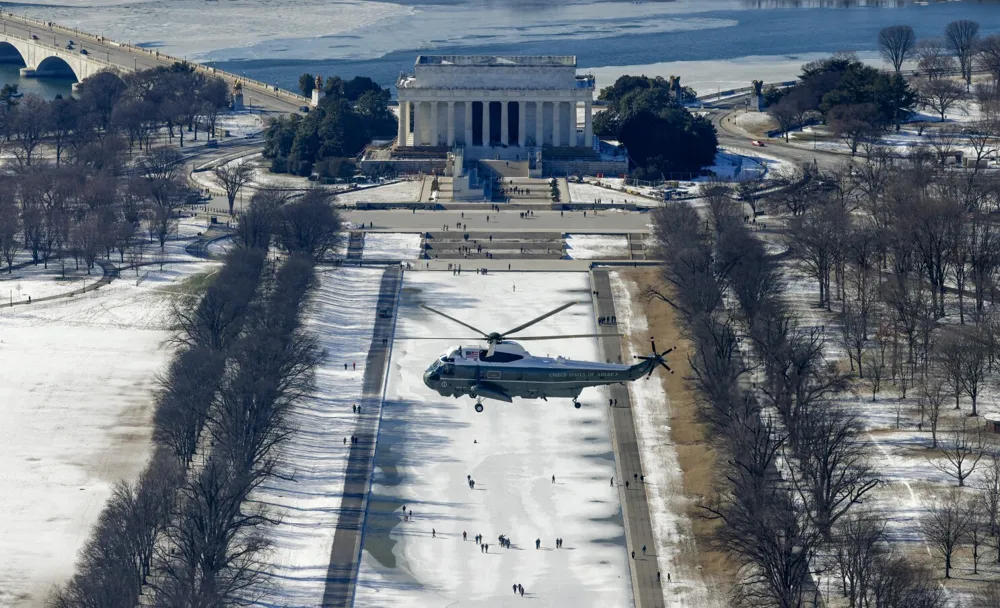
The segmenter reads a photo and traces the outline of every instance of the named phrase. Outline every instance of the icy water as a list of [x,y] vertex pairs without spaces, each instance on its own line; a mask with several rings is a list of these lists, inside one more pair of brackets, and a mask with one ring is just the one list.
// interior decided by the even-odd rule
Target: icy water
[[879,28],[900,23],[912,25],[920,37],[940,35],[945,23],[959,18],[980,21],[983,34],[1000,33],[1000,2],[942,2],[925,5],[893,0],[684,0],[636,2],[625,0],[345,0],[170,0],[46,0],[45,4],[0,3],[13,10],[152,47],[294,89],[300,72],[347,77],[364,74],[390,85],[401,71],[410,71],[417,53],[576,54],[580,66],[607,76],[628,72],[658,73],[650,64],[666,64],[662,71],[686,63],[685,79],[716,71],[721,64],[736,64],[747,72],[731,76],[741,82],[755,77],[772,78],[759,65],[782,63],[782,75],[800,63],[801,55],[849,50],[872,53]]

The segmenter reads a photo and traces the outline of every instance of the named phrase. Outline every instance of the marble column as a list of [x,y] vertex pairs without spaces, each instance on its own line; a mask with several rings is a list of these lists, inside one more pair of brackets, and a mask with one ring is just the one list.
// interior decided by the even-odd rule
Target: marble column
[[423,109],[424,103],[420,101],[415,101],[412,108],[414,115],[413,138],[413,144],[415,148],[423,144],[422,136],[423,114],[424,114]]
[[560,120],[561,102],[557,100],[553,102],[553,147],[557,147],[561,146],[561,127]]
[[432,130],[430,136],[430,146],[436,146],[440,145],[439,105],[439,102],[435,101],[430,102],[431,108],[431,115],[430,119]]
[[592,101],[589,99],[585,101],[584,110],[585,127],[584,130],[584,145],[588,148],[593,148],[592,108]]
[[517,145],[524,148],[526,144],[526,106],[527,102],[521,99],[518,103],[519,116],[518,129],[518,138]]
[[405,134],[406,136],[404,117],[405,119],[405,102],[399,100],[398,105],[399,110],[398,115],[397,145],[398,148],[406,145],[406,141]]
[[535,126],[535,147],[542,148],[544,141],[544,101],[534,101],[535,109],[536,119]]
[[472,109],[472,101],[468,100],[464,101],[465,113],[465,125],[464,123],[465,139],[464,144],[467,148],[473,145]]
[[449,101],[447,104],[447,145],[450,147],[454,147],[455,143],[455,102]]
[[509,101],[500,101],[501,113],[501,136],[500,140],[503,145],[509,145]]
[[490,142],[490,102],[485,100],[482,102],[483,110],[482,130],[483,132],[483,146],[489,146]]

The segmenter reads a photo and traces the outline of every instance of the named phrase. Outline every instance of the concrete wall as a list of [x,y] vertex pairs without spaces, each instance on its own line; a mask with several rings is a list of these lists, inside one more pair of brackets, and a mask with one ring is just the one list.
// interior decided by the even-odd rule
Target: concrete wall
[[596,161],[574,160],[547,160],[542,163],[543,176],[586,175],[592,175],[603,174],[610,177],[628,173],[628,161]]

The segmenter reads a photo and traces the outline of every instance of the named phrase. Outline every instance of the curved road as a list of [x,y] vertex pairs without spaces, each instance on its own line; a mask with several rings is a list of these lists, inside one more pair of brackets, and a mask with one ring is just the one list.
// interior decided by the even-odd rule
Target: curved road
[[821,150],[815,150],[789,145],[779,138],[770,138],[765,140],[766,148],[753,147],[750,142],[758,137],[743,130],[731,121],[736,111],[743,109],[745,96],[720,101],[706,106],[711,120],[716,129],[719,145],[728,149],[753,156],[763,155],[772,156],[797,166],[816,162],[822,169],[831,169],[842,165],[851,158],[847,155]]

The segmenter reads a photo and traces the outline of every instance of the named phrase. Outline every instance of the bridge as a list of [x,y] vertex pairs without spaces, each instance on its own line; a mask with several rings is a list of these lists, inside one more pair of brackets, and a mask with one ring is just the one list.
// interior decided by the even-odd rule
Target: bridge
[[[63,76],[73,78],[79,82],[99,72],[109,72],[120,75],[135,71],[171,65],[185,60],[156,51],[116,41],[49,22],[33,19],[7,12],[0,12],[0,61],[24,63],[21,76]],[[246,104],[281,113],[297,112],[300,107],[308,105],[310,100],[301,95],[239,75],[194,63],[189,63],[197,70],[211,76],[221,77],[231,85],[242,82]]]

